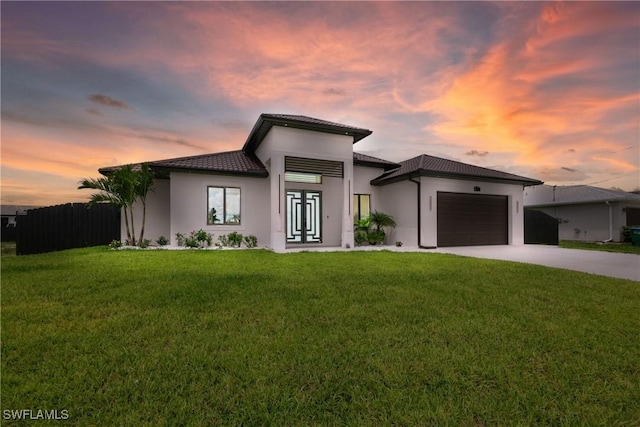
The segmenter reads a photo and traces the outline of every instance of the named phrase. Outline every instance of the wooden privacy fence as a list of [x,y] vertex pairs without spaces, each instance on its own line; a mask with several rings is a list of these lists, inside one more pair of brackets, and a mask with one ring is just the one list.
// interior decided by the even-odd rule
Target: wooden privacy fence
[[14,226],[10,227],[6,227],[2,228],[0,236],[1,241],[4,242],[15,242],[16,240],[16,235],[17,233],[16,228],[17,227]]
[[16,220],[16,251],[17,255],[35,254],[75,248],[87,247],[107,244],[114,240],[120,240],[120,210],[111,204],[99,204],[91,205],[84,203],[67,204],[30,210],[24,215],[17,215]]

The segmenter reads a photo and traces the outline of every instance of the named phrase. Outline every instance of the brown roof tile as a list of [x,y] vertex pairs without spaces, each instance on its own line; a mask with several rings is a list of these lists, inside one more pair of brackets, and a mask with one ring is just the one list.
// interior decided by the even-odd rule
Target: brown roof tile
[[[268,172],[262,163],[256,156],[239,150],[235,151],[217,153],[185,157],[155,161],[148,162],[149,166],[158,172],[167,172],[171,170],[184,170],[199,171],[211,173],[246,175],[264,177],[268,176]],[[120,166],[99,169],[101,173],[106,174],[120,167]]]
[[484,181],[491,181],[508,182],[526,185],[538,185],[543,182],[537,180],[508,173],[450,160],[423,154],[414,158],[401,162],[399,168],[388,172],[370,182],[374,185],[384,185],[403,180],[408,179],[413,176],[426,176],[441,177],[459,179],[470,179]]
[[394,163],[386,160],[363,154],[355,152],[353,153],[354,165],[367,166],[380,168],[384,168],[386,170],[394,169],[400,166],[398,163]]

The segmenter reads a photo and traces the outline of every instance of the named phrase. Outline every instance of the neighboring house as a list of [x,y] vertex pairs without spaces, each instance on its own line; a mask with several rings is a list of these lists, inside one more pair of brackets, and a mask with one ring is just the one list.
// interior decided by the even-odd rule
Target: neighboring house
[[524,197],[524,201],[526,209],[533,209],[542,211],[556,218],[559,223],[559,240],[604,241],[622,241],[621,228],[628,225],[640,225],[640,195],[584,185],[564,186],[555,186],[541,185],[526,188]]
[[37,206],[10,205],[9,205],[0,205],[1,221],[1,228],[11,227],[15,227],[17,215],[26,214],[26,210],[38,208]]
[[16,216],[26,214],[26,210],[38,208],[36,206],[11,205],[1,205],[0,208],[1,217],[0,240],[4,241],[15,241],[17,236],[17,232],[16,225],[17,227]]
[[[425,155],[399,163],[395,163],[354,152],[352,145],[371,134],[370,130],[297,115],[261,114],[241,150],[148,162],[157,175],[153,191],[147,198],[146,236],[153,239],[163,235],[176,243],[175,234],[202,229],[219,236],[233,231],[258,237],[259,246],[267,246],[277,251],[298,247],[354,247],[354,222],[376,209],[396,217],[397,227],[388,233],[387,244],[401,241],[408,246],[435,247],[444,245],[523,244],[523,187],[543,183],[533,179]],[[106,176],[118,166],[99,169]]]

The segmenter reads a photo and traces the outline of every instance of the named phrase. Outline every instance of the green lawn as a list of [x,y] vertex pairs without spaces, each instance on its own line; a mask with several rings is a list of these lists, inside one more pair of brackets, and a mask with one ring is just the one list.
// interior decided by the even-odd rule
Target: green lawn
[[[266,251],[112,251],[96,248],[2,259],[2,411],[24,409],[69,411],[64,425],[170,426],[179,425],[450,425],[454,426],[607,425],[640,425],[640,283],[536,266],[429,253],[361,252],[276,254]],[[44,421],[16,422],[3,420],[2,425],[48,425]]]
[[16,242],[1,242],[0,245],[0,251],[1,257],[15,256],[16,254]]
[[610,252],[623,253],[640,254],[640,246],[633,246],[630,242],[620,243],[608,243],[592,242],[570,241],[560,241],[559,246],[563,248],[603,251]]

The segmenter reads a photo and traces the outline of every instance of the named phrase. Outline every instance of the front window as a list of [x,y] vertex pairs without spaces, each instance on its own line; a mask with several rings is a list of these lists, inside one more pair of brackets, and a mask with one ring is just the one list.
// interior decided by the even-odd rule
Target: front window
[[354,194],[353,199],[354,224],[355,224],[362,219],[368,217],[370,213],[370,194]]
[[207,220],[207,225],[240,225],[240,188],[232,187],[213,187],[211,185],[208,189]]

